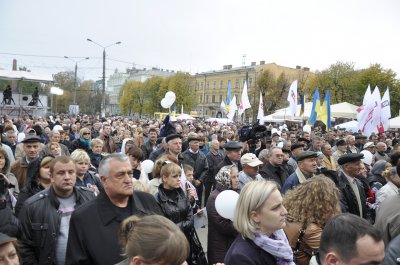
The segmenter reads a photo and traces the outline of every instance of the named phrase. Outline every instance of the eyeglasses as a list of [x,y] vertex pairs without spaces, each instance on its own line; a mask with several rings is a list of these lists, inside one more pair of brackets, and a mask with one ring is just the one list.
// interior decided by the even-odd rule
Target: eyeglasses
[[91,134],[87,132],[83,132],[85,133],[82,133],[82,135],[89,135]]

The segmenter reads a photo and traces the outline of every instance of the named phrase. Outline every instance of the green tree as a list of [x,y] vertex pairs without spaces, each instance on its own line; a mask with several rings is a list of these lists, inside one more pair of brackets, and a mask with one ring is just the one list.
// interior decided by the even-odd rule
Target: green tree
[[183,104],[183,108],[187,110],[191,110],[193,108],[195,100],[194,99],[194,93],[190,93],[190,90],[189,92],[191,78],[189,74],[180,72],[177,73],[177,74],[171,77],[169,77],[168,91],[173,91],[176,95],[176,99],[174,103],[174,104],[178,110]]
[[161,110],[161,107],[160,102],[164,95],[159,95],[158,91],[160,90],[161,83],[163,82],[163,78],[159,77],[154,77],[149,79],[144,82],[144,90],[145,90],[147,94],[147,98],[146,103],[144,106],[144,112],[150,114],[152,114]]
[[72,92],[74,85],[74,72],[61,72],[56,74],[55,74],[53,78],[56,86],[63,90],[64,94],[60,96],[51,96],[54,100],[53,107],[53,111],[62,112],[68,112],[69,108],[69,106],[72,102]]
[[315,90],[318,88],[320,92],[320,97],[323,98],[327,89],[330,89],[331,99],[332,104],[346,101],[352,103],[359,100],[355,94],[355,85],[357,81],[357,73],[354,69],[354,63],[348,62],[338,62],[335,64],[331,64],[328,68],[321,71],[317,71],[313,77],[309,79],[305,86],[305,92],[307,97],[312,98]]
[[122,95],[120,98],[120,109],[123,114],[126,114],[131,115],[135,110],[139,110],[138,105],[139,101],[137,95],[141,93],[136,92],[138,91],[137,90],[141,91],[143,86],[141,82],[135,81],[128,81],[121,87]]
[[[276,82],[275,77],[272,72],[268,71],[270,70],[264,70],[257,78],[257,87],[259,92],[261,92],[263,98],[264,106],[264,110],[266,109],[268,113],[269,110],[272,105],[272,101],[270,95],[274,93],[273,91],[276,89]],[[256,113],[254,113],[253,118],[255,118]],[[270,106],[268,107],[266,108],[266,106]]]
[[358,104],[361,105],[363,97],[369,84],[372,92],[377,85],[380,90],[381,94],[381,97],[388,87],[390,92],[391,108],[392,116],[397,115],[400,105],[400,101],[399,80],[396,79],[396,74],[393,70],[389,69],[385,69],[379,64],[373,64],[368,68],[364,69],[359,72],[358,79],[356,84],[356,88],[359,95],[359,99]]

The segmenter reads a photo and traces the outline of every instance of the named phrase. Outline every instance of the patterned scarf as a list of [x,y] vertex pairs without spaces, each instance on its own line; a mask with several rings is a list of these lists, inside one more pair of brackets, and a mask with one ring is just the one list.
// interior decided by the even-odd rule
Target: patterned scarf
[[293,258],[293,253],[291,247],[283,230],[284,229],[279,229],[273,233],[271,237],[269,237],[260,233],[256,232],[252,241],[258,246],[267,252],[275,257],[277,261],[277,265],[295,265]]

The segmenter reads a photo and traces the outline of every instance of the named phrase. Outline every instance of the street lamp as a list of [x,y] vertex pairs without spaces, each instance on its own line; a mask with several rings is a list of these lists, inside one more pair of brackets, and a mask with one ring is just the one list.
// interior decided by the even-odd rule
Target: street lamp
[[77,64],[82,61],[90,59],[88,58],[90,57],[86,57],[80,60],[75,60],[70,57],[66,56],[63,57],[67,59],[68,59],[75,63],[75,67],[74,82],[73,100],[73,105],[76,105],[76,97],[77,81]]
[[102,95],[101,110],[101,114],[104,118],[105,114],[105,63],[106,53],[105,49],[109,47],[114,45],[121,44],[121,41],[116,42],[106,46],[104,46],[88,38],[87,37],[87,41],[91,42],[102,48],[103,48],[103,66],[102,85]]

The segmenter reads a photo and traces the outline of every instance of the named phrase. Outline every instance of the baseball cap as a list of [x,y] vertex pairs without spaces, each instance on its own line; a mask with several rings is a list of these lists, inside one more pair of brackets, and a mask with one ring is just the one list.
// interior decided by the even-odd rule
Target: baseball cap
[[240,161],[242,165],[248,165],[252,167],[257,167],[255,166],[263,165],[263,162],[257,158],[255,154],[251,153],[247,153],[242,156]]

